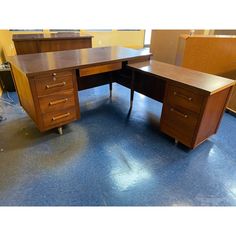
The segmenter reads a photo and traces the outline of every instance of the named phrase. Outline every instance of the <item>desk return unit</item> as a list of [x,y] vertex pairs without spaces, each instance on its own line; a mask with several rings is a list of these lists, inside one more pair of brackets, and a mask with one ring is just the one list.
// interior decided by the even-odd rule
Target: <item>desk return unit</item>
[[189,147],[194,148],[213,134],[216,133],[228,99],[230,94],[231,89],[234,84],[234,81],[221,77],[200,72],[160,62],[156,61],[148,61],[144,62],[131,64],[129,66],[134,72],[134,82],[135,80],[135,74],[142,73],[144,77],[146,74],[156,78],[155,84],[152,85],[157,88],[159,81],[165,81],[165,90],[164,97],[160,100],[163,100],[163,106],[160,124],[160,130],[169,135]]
[[[9,58],[15,83],[21,104],[29,115],[34,121],[40,131],[45,131],[54,128],[59,128],[59,132],[62,132],[62,125],[69,123],[80,118],[79,100],[77,91],[83,89],[98,86],[102,84],[109,83],[111,88],[112,82],[117,82],[130,88],[131,90],[131,108],[134,95],[134,90],[163,103],[160,127],[162,131],[190,148],[195,147],[217,131],[222,116],[232,87],[235,82],[225,78],[155,61],[150,60],[150,54],[144,51],[118,47],[105,47],[103,48],[96,48],[65,51],[14,56]],[[104,80],[97,80],[97,84],[92,82],[96,76],[100,76]],[[83,81],[84,86],[80,87],[80,81]]]

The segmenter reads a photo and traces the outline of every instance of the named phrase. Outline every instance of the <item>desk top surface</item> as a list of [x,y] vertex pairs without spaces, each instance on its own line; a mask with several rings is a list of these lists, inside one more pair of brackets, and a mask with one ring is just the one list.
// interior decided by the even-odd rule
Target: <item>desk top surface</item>
[[233,80],[218,76],[197,71],[165,63],[153,60],[137,63],[129,63],[129,67],[135,69],[165,78],[166,80],[170,80],[174,82],[178,82],[192,87],[200,89],[212,94],[231,86],[235,85],[235,81]]
[[144,50],[136,50],[127,48],[119,47],[101,47],[99,48],[93,48],[61,51],[42,53],[31,54],[19,55],[7,58],[10,63],[14,65],[24,73],[27,75],[32,76],[36,74],[51,71],[59,70],[74,69],[85,68],[91,66],[99,65],[116,62],[139,58],[148,58],[151,54]]
[[90,35],[73,32],[60,32],[56,33],[51,33],[27,34],[14,34],[12,38],[14,42],[15,41],[19,41],[34,40],[48,40],[73,39],[87,38],[91,38],[94,37]]

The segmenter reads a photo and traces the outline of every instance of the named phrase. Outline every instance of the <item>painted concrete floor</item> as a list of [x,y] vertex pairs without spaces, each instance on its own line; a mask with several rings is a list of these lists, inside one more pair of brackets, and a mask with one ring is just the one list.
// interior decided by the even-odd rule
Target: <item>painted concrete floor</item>
[[[0,123],[0,205],[27,206],[136,206],[226,206],[236,205],[236,118],[229,114],[225,113],[218,133],[194,150],[190,151],[181,145],[175,145],[172,139],[159,132],[159,120],[161,112],[162,104],[136,93],[135,94],[133,111],[129,114],[129,90],[117,84],[114,84],[112,103],[109,99],[109,91],[108,86],[104,86],[79,92],[81,107],[81,120],[71,123],[64,128],[64,135],[60,136],[56,131],[50,131],[42,134],[36,128],[32,121],[23,111],[19,105],[16,93],[9,93],[15,102],[6,103],[0,98],[0,115],[7,119]],[[3,98],[9,101],[6,93]]]

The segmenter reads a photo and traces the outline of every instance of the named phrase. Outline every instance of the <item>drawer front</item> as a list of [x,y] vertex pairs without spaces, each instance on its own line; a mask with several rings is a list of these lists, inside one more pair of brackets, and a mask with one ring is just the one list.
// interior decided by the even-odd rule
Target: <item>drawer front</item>
[[180,108],[175,107],[170,105],[164,105],[163,108],[161,120],[161,130],[174,138],[175,138],[181,142],[189,146],[191,144],[195,129],[197,124],[198,118],[196,114],[186,109]]
[[80,77],[87,76],[95,74],[103,73],[112,71],[119,70],[122,68],[122,63],[120,62],[116,63],[113,63],[105,65],[95,66],[87,68],[81,69],[79,70],[80,74]]
[[36,85],[36,89],[39,97],[40,96],[46,95],[50,94],[64,90],[73,88],[73,82],[72,73],[66,72],[64,72],[59,73],[51,73],[50,75],[40,76],[35,77],[36,79],[35,81]]
[[43,120],[44,129],[56,127],[63,125],[70,122],[74,120],[76,120],[76,110],[73,108],[69,109],[68,109],[61,111],[53,112],[44,114],[42,118]]
[[199,94],[194,93],[190,90],[188,90],[175,86],[170,85],[169,87],[168,85],[167,97],[167,101],[169,104],[179,106],[190,110],[195,112],[200,113],[203,97]]
[[75,100],[73,90],[67,90],[65,91],[56,93],[56,94],[44,96],[45,97],[40,97],[39,100],[40,109],[42,113],[58,111],[75,106]]

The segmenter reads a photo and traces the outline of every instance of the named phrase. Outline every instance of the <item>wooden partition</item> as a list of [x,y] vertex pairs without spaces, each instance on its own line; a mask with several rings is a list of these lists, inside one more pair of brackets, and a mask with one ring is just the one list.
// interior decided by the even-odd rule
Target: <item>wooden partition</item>
[[[176,57],[176,65],[177,65],[204,72],[212,74],[219,75],[232,79],[236,79],[236,36],[216,35],[195,35],[191,36],[187,35],[181,35],[179,39],[177,52]],[[236,112],[236,88],[234,88],[231,97],[227,106],[228,109]]]
[[[190,34],[192,30],[183,30],[179,29],[181,30],[153,30],[152,29],[150,50],[153,55],[153,59],[158,61],[165,62],[171,64],[175,64],[176,53],[178,45],[179,36],[182,34]],[[203,34],[205,30],[195,30],[194,33],[199,34]]]

